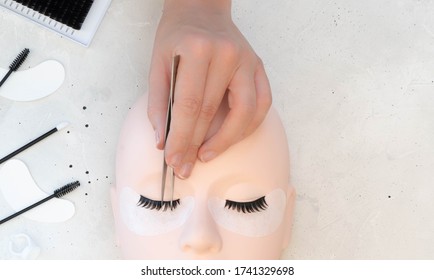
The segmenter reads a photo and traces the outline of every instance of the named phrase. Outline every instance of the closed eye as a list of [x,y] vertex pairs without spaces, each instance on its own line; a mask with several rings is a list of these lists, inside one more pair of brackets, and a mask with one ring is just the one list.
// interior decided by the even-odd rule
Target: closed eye
[[239,202],[228,200],[226,200],[225,207],[226,208],[240,212],[247,213],[259,212],[264,210],[267,209],[268,205],[265,199],[265,196],[262,197],[256,200],[248,202]]
[[137,206],[138,206],[151,210],[161,211],[165,211],[169,209],[172,211],[176,209],[179,204],[180,206],[180,199],[173,200],[173,202],[167,201],[158,201],[150,199],[141,195],[140,194],[140,198],[137,204]]

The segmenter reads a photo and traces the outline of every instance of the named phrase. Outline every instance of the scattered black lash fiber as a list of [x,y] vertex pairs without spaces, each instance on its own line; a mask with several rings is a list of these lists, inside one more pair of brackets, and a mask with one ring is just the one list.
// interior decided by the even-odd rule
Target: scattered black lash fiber
[[147,209],[153,210],[154,209],[158,211],[160,210],[165,211],[169,209],[173,210],[174,209],[180,204],[180,200],[178,199],[173,201],[171,206],[170,201],[158,201],[152,200],[143,196],[140,196],[140,198],[137,204],[137,205]]
[[265,197],[262,197],[258,199],[253,201],[247,202],[239,202],[228,200],[226,200],[225,207],[226,208],[235,210],[239,212],[248,213],[258,212],[264,210],[269,206],[266,202]]
[[15,213],[4,219],[0,220],[0,224],[2,224],[20,215],[29,210],[33,209],[33,208],[42,204],[55,197],[59,198],[69,193],[75,189],[80,185],[79,181],[75,181],[75,182],[70,183],[60,188],[55,190],[53,194],[29,206]]
[[25,48],[24,50],[20,52],[13,62],[10,64],[8,73],[4,76],[0,82],[0,86],[2,86],[5,81],[7,80],[11,73],[17,70],[25,60],[30,52],[28,48]]
[[26,0],[16,0],[14,1],[50,18],[61,23],[66,25],[76,30],[80,30],[89,12],[94,0]]

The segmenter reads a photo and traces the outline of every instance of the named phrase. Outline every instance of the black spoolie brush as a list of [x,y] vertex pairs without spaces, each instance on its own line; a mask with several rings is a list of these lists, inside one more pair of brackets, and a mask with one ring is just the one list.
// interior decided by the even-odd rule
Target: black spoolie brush
[[10,64],[8,73],[6,74],[0,82],[0,88],[2,85],[8,78],[11,74],[13,72],[17,70],[21,65],[27,57],[29,53],[30,52],[28,48],[25,48],[16,58],[11,64]]
[[70,183],[60,188],[55,190],[53,194],[37,202],[32,205],[25,208],[0,221],[0,225],[25,212],[55,197],[60,198],[65,195],[69,193],[75,189],[80,185],[79,181],[75,181],[75,182]]

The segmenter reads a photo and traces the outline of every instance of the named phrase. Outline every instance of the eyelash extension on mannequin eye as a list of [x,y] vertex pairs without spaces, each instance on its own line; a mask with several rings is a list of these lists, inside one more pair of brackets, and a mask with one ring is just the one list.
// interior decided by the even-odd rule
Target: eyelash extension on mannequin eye
[[137,205],[150,210],[154,210],[161,211],[159,210],[165,211],[168,209],[172,210],[171,211],[175,210],[180,203],[180,199],[174,200],[173,199],[172,207],[170,201],[156,201],[145,197],[141,195]]
[[226,200],[225,207],[226,208],[238,211],[239,212],[248,213],[259,212],[264,210],[267,209],[268,205],[265,199],[265,196],[262,197],[256,200],[248,202],[239,202],[228,200]]

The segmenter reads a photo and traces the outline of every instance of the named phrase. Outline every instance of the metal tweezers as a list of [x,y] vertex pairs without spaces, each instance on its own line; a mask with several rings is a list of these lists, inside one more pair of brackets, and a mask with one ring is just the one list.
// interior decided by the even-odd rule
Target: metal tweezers
[[[177,73],[177,69],[179,64],[180,57],[181,56],[177,55],[172,58],[171,75],[170,90],[168,104],[166,121],[165,132],[165,145],[167,140],[170,129],[171,119],[173,107],[175,86]],[[168,170],[169,168],[170,180],[170,192],[171,190],[170,206],[171,210],[173,207],[174,183],[175,177],[173,168],[167,165],[166,159],[166,151],[164,148],[163,169],[162,176],[161,199],[161,206],[163,209],[164,203],[164,198],[166,183],[166,179]]]

